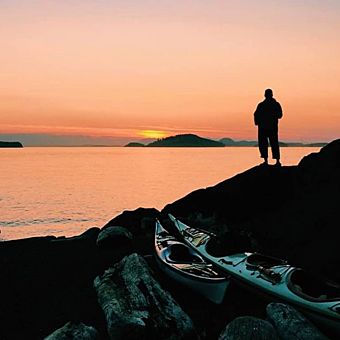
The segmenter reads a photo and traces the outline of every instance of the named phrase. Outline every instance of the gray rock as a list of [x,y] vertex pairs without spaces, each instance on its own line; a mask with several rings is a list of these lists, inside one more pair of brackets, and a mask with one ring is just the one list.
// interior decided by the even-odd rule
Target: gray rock
[[159,284],[152,276],[147,264],[143,258],[136,254],[131,254],[105,272],[101,277],[99,275],[94,281],[94,286],[96,290],[99,304],[104,312],[107,324],[108,333],[111,339],[151,339],[155,338],[162,339],[178,339],[193,338],[195,334],[192,321],[188,316],[173,299],[170,294],[162,289]]
[[281,339],[286,340],[324,340],[328,338],[321,333],[317,328],[300,313],[290,306],[280,303],[270,303],[267,307],[267,316],[269,320],[275,327]]
[[235,319],[227,325],[223,332],[219,335],[219,340],[238,340],[242,339],[263,340],[279,340],[278,336],[273,326],[267,321],[257,318],[249,316],[243,316]]
[[77,323],[67,322],[63,327],[58,329],[44,339],[47,340],[70,340],[74,339],[91,340],[95,340],[99,339],[99,335],[96,329],[90,326],[86,326],[86,325],[82,323],[76,324]]
[[106,247],[117,246],[123,244],[129,243],[133,238],[133,237],[130,231],[123,227],[119,226],[112,226],[102,230],[99,234],[97,238],[97,245],[100,247]]

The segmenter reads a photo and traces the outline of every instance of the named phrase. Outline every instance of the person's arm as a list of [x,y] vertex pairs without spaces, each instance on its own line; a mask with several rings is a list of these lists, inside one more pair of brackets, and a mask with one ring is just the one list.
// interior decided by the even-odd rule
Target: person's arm
[[258,118],[260,110],[260,104],[258,104],[256,109],[254,113],[254,121],[255,125],[258,125],[259,121],[258,123]]
[[277,115],[278,119],[281,119],[283,115],[282,108],[280,104],[281,103],[277,103],[277,107],[278,105],[277,110]]

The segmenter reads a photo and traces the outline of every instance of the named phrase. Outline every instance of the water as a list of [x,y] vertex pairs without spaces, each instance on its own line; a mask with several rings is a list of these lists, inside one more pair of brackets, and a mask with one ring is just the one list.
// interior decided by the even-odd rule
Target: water
[[[141,207],[154,207],[159,209],[196,189],[213,185],[259,163],[260,159],[256,148],[116,148],[44,148],[0,149],[0,239],[7,240],[42,235],[70,236],[80,233],[93,226],[101,226],[124,210],[131,210]],[[304,155],[320,150],[319,148],[282,148],[282,162],[286,165],[297,164]]]

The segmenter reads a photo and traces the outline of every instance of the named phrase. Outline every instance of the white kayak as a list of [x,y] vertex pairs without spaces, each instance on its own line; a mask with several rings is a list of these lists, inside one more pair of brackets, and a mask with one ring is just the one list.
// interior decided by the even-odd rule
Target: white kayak
[[182,242],[180,242],[166,231],[158,220],[156,220],[155,233],[155,255],[156,261],[160,269],[167,275],[176,281],[188,287],[205,297],[209,300],[217,304],[222,302],[227,288],[230,283],[226,276],[215,270],[213,264],[206,262],[196,251]]
[[199,254],[207,261],[213,264],[227,275],[229,275],[238,282],[254,290],[265,294],[271,298],[292,305],[308,316],[314,321],[321,324],[326,327],[340,334],[340,286],[335,283],[323,282],[312,276],[300,268],[293,267],[282,260],[255,253],[241,253],[219,257],[212,256],[207,252],[206,247],[210,239],[216,235],[201,229],[190,227],[178,220],[173,215],[169,214],[169,217],[176,227],[182,236],[184,241],[188,245]]

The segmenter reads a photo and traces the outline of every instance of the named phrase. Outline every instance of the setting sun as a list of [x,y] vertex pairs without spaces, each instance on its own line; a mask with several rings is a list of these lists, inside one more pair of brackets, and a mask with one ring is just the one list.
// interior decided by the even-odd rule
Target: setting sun
[[168,135],[167,133],[163,131],[153,130],[144,130],[138,133],[138,134],[146,138],[155,138],[157,139],[166,137]]

